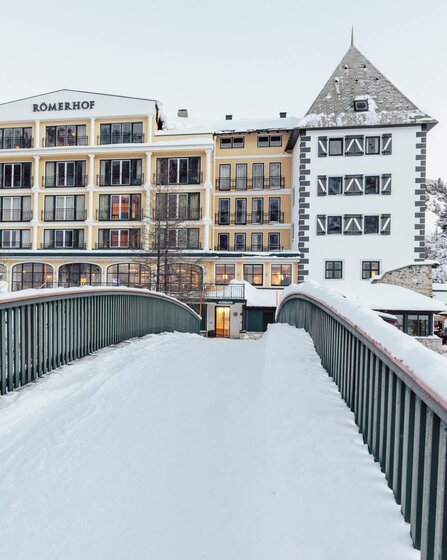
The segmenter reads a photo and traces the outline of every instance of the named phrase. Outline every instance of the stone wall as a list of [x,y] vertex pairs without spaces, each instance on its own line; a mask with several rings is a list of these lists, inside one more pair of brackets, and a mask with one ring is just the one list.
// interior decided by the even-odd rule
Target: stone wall
[[381,283],[399,286],[415,291],[425,296],[432,297],[432,284],[433,280],[432,275],[432,268],[430,264],[424,264],[422,265],[414,264],[385,272],[381,277],[373,280],[373,283]]
[[433,336],[429,337],[413,337],[425,346],[431,350],[432,350],[438,353],[443,353],[442,344],[442,339],[436,336]]

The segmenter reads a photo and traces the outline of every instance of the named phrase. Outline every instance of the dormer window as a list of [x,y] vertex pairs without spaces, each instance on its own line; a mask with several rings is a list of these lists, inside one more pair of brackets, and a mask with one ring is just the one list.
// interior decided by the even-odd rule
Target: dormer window
[[368,111],[368,100],[364,99],[364,100],[355,99],[357,100],[354,100],[354,111],[357,112],[363,112]]

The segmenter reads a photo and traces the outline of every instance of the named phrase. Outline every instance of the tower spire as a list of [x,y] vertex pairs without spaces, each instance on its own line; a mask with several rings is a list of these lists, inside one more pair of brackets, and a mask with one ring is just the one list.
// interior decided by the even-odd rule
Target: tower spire
[[354,27],[352,24],[351,35],[351,46],[354,46]]

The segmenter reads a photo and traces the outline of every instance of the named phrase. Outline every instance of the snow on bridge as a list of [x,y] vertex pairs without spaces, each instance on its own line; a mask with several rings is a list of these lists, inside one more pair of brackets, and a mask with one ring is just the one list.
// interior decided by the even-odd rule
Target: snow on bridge
[[293,560],[360,559],[403,560],[420,558],[412,547],[409,532],[378,465],[373,462],[348,410],[331,379],[326,374],[306,332],[284,325],[274,325],[260,341],[209,340],[186,334],[153,335],[99,352],[63,368],[34,384],[0,399],[0,557],[5,559],[68,560],[126,559],[183,560]]

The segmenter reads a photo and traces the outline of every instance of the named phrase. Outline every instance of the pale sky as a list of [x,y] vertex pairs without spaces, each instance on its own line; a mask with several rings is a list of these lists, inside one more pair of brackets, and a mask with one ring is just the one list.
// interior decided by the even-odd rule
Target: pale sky
[[191,115],[221,118],[228,113],[241,117],[272,117],[283,111],[298,116],[303,116],[349,46],[351,23],[355,29],[355,44],[393,83],[417,105],[440,122],[429,134],[428,157],[428,178],[447,177],[447,87],[446,42],[447,4],[445,0],[377,0],[373,3],[354,0],[229,0],[216,2],[212,0],[78,0],[23,0],[14,2],[2,2],[1,13],[3,53],[0,62],[2,81],[0,101],[7,101],[61,88],[77,89],[160,99],[171,112],[186,107]]

